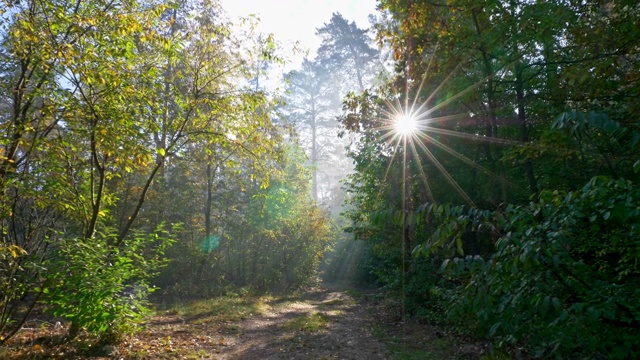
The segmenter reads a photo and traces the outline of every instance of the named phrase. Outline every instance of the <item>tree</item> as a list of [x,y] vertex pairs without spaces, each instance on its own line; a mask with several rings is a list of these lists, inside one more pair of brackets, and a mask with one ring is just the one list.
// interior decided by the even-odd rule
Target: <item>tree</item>
[[[212,200],[214,212],[212,221],[215,226],[207,236],[202,236],[202,229],[196,230],[194,236],[184,239],[182,248],[170,250],[170,256],[173,260],[172,268],[164,272],[158,280],[171,293],[181,296],[209,296],[224,293],[231,287],[248,287],[255,291],[283,290],[294,289],[317,281],[317,264],[327,249],[331,233],[327,216],[309,196],[310,173],[304,166],[304,152],[294,144],[283,143],[282,148],[283,155],[277,159],[267,159],[272,170],[268,184],[261,184],[250,174],[251,162],[248,158],[238,162],[226,161],[219,163]],[[190,223],[202,226],[202,217],[195,214]],[[205,180],[201,167],[199,181]],[[240,160],[236,153],[228,159]]]
[[172,6],[159,2],[78,2],[31,0],[5,3],[10,10],[4,20],[8,31],[2,34],[2,99],[8,106],[1,108],[0,178],[3,244],[1,257],[9,261],[1,270],[10,281],[3,281],[0,324],[3,342],[17,332],[35,304],[44,302],[52,313],[71,320],[70,338],[84,328],[107,341],[118,341],[125,332],[129,332],[145,306],[132,306],[124,293],[133,287],[137,305],[142,305],[150,286],[149,281],[162,265],[163,252],[178,230],[165,221],[181,217],[169,213],[163,192],[178,161],[188,150],[213,148],[242,149],[259,159],[277,140],[268,116],[270,105],[264,94],[239,87],[254,64],[245,60],[224,22],[217,22],[220,8],[213,2],[187,2]]
[[[304,59],[302,66],[302,70],[289,72],[286,76],[287,83],[286,110],[291,121],[303,137],[308,137],[309,155],[312,174],[312,195],[315,200],[319,201],[318,188],[318,169],[320,161],[326,159],[327,149],[331,147],[332,142],[331,138],[333,127],[332,122],[335,115],[338,101],[335,85],[329,71],[319,62]],[[304,139],[303,144],[308,143]]]
[[322,38],[322,42],[317,52],[317,57],[326,67],[332,71],[337,71],[349,77],[355,76],[357,87],[356,91],[362,92],[368,87],[372,80],[371,78],[376,76],[378,71],[382,70],[378,59],[379,51],[371,46],[371,41],[368,37],[367,30],[358,28],[354,21],[348,22],[340,13],[333,13],[332,17],[329,22],[324,24],[323,27],[317,29],[317,35]]
[[[637,40],[637,8],[623,4],[504,1],[382,1],[387,17],[377,25],[380,41],[386,41],[395,51],[397,78],[366,95],[347,97],[342,123],[345,130],[358,134],[351,154],[357,168],[349,184],[353,206],[351,232],[372,243],[369,265],[377,279],[393,289],[403,282],[409,311],[437,317],[448,309],[449,319],[494,338],[497,344],[523,346],[539,356],[581,356],[585,354],[624,358],[638,351],[629,339],[637,324],[637,310],[627,304],[635,281],[610,273],[593,284],[583,280],[596,277],[591,266],[634,273],[627,250],[635,246],[628,235],[635,230],[608,223],[614,209],[631,214],[624,222],[634,224],[636,213],[621,210],[616,200],[623,197],[632,203],[637,181],[637,152],[640,136],[637,132],[637,114],[628,111],[637,107],[635,68],[625,66],[637,63],[638,48],[627,40]],[[417,205],[409,215],[413,250],[406,273],[398,258],[400,231],[398,185],[403,179],[400,171],[389,162],[404,152],[411,153],[410,202]],[[421,106],[417,112],[426,127],[415,139],[417,151],[399,149],[395,155],[387,134],[389,113],[400,110],[411,111]],[[465,207],[452,190],[454,180],[471,201]],[[595,340],[595,334],[612,334],[606,341]],[[596,234],[600,245],[594,245],[590,234]],[[434,272],[441,265],[446,270],[441,276]]]
[[146,118],[138,116],[135,104],[149,94],[133,82],[135,78],[146,79],[153,70],[146,58],[136,51],[134,41],[136,35],[148,36],[161,7],[144,9],[137,3],[126,4],[91,2],[69,6],[67,2],[34,1],[6,3],[10,10],[7,32],[3,34],[3,97],[9,105],[2,117],[3,138],[0,171],[0,186],[4,195],[2,201],[4,242],[25,250],[18,267],[12,270],[16,283],[10,283],[4,298],[1,324],[3,333],[13,318],[22,319],[3,338],[3,342],[18,330],[30,312],[16,313],[20,299],[27,299],[33,306],[49,286],[58,287],[59,283],[53,284],[56,275],[43,272],[43,262],[59,251],[64,252],[64,239],[75,239],[79,242],[92,243],[99,223],[108,217],[108,207],[113,201],[112,194],[105,187],[107,180],[126,167],[144,166],[148,162],[147,151],[141,151],[140,142]]

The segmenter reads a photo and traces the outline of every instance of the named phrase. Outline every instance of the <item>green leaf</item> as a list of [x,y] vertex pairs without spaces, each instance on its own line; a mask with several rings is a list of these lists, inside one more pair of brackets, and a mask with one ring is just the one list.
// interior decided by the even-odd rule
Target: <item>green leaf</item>
[[489,331],[489,336],[491,336],[495,335],[495,334],[498,329],[502,324],[501,322],[498,322],[491,326],[491,327]]

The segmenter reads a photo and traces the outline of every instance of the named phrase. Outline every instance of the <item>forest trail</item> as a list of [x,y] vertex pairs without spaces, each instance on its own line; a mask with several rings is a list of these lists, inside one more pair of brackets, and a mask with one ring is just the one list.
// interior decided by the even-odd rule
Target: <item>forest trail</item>
[[237,324],[237,334],[228,334],[228,346],[220,348],[219,359],[351,359],[355,360],[364,359],[372,360],[390,358],[384,346],[372,333],[372,318],[366,307],[361,306],[347,293],[338,289],[320,288],[306,293],[298,299],[286,299],[270,304],[270,309],[260,317],[245,320]]
[[375,292],[335,286],[327,285],[284,297],[266,296],[258,297],[235,295],[203,300],[183,301],[179,304],[159,311],[145,324],[143,329],[117,346],[102,346],[94,341],[80,338],[71,344],[59,342],[66,333],[66,326],[58,327],[43,326],[23,330],[14,339],[11,346],[0,353],[0,358],[19,359],[168,359],[273,360],[296,359],[320,360],[325,359],[364,360],[393,359],[478,359],[487,350],[484,346],[442,334],[431,326],[414,323],[403,323],[399,317],[399,306]]
[[256,313],[249,313],[239,319],[208,321],[209,313],[186,317],[172,313],[156,316],[148,325],[147,329],[139,334],[121,349],[117,349],[112,355],[146,358],[145,353],[151,352],[155,358],[214,359],[238,360],[279,359],[364,359],[371,360],[392,358],[382,341],[373,334],[374,324],[371,308],[349,294],[348,290],[337,287],[325,286],[309,290],[295,297],[271,298],[263,302]]

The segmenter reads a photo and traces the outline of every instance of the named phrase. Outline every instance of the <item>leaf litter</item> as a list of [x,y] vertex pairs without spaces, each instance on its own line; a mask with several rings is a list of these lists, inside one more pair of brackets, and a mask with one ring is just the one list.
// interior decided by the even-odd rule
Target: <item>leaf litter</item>
[[67,328],[58,324],[54,325],[44,322],[38,326],[25,328],[4,347],[0,349],[0,358],[17,359],[236,359],[248,360],[269,359],[341,359],[364,360],[389,359],[423,359],[478,358],[485,352],[480,347],[473,347],[464,354],[450,341],[443,340],[438,332],[425,325],[403,323],[389,316],[387,307],[381,298],[368,294],[352,296],[348,290],[319,287],[305,291],[296,297],[242,297],[199,301],[166,310],[160,310],[145,324],[143,329],[116,346],[103,344],[81,336],[71,342],[64,341]]

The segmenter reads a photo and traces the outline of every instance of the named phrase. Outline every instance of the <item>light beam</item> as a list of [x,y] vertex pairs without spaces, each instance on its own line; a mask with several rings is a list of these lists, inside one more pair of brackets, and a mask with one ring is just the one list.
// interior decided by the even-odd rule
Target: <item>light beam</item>
[[418,132],[418,122],[415,116],[409,113],[402,113],[395,118],[392,125],[395,132],[399,135],[403,137],[410,137]]

